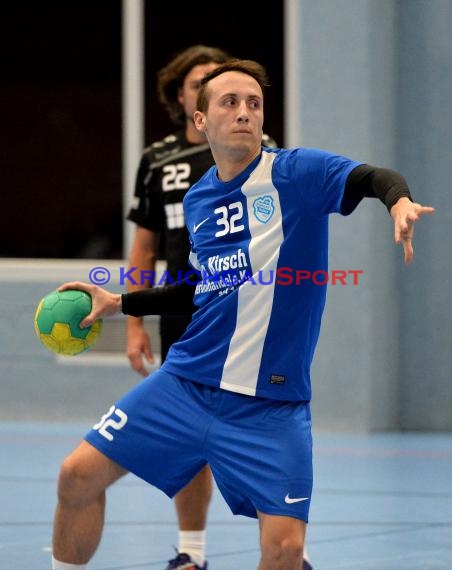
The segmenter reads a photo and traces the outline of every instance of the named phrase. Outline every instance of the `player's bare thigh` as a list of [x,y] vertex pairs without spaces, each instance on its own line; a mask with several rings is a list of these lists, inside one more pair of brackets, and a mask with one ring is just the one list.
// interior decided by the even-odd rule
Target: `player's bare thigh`
[[127,473],[126,470],[103,454],[86,441],[82,441],[76,449],[63,461],[60,472],[58,489],[59,495],[63,495],[67,501],[75,500],[78,504],[82,501],[89,502],[92,498],[96,496],[114,482]]

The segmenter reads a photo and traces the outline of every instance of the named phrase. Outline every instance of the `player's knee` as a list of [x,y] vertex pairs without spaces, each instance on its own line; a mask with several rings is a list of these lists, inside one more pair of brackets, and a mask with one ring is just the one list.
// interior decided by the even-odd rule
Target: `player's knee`
[[303,555],[303,541],[301,537],[292,536],[294,537],[285,537],[280,540],[263,541],[262,546],[262,555],[272,568],[288,568],[297,567],[297,564],[301,562]]
[[58,483],[58,498],[60,503],[64,503],[68,505],[76,505],[85,501],[92,492],[91,484],[92,482],[92,477],[82,462],[70,454],[63,462],[60,468]]

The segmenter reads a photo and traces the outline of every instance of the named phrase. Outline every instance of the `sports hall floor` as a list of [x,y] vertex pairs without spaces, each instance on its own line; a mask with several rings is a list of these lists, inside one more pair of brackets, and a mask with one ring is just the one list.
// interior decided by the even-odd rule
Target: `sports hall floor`
[[[316,570],[351,570],[452,569],[452,434],[383,434],[351,436],[315,433],[315,487],[308,533],[308,552]],[[90,426],[82,424],[4,422],[0,427],[0,570],[50,570],[50,547],[52,518],[55,505],[56,476],[60,462]],[[172,502],[158,491],[130,475],[110,489],[103,541],[90,566],[91,570],[163,570],[177,540],[177,526]],[[231,516],[219,493],[215,491],[210,513],[207,551],[210,570],[255,570],[259,556],[257,524],[254,520]]]

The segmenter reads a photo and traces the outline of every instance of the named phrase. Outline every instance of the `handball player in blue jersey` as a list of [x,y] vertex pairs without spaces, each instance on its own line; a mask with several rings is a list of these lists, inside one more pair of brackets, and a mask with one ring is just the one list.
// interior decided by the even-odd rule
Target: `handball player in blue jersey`
[[[196,44],[180,52],[157,73],[157,85],[160,101],[177,128],[174,132],[155,142],[144,150],[137,172],[135,188],[135,201],[127,217],[137,225],[129,259],[129,268],[135,268],[131,279],[127,281],[127,292],[145,289],[152,286],[151,279],[141,281],[140,276],[156,271],[156,261],[159,254],[166,260],[167,284],[176,279],[180,270],[184,273],[191,269],[189,262],[190,241],[183,214],[183,199],[188,190],[208,169],[214,162],[205,134],[196,129],[193,118],[201,79],[208,73],[232,57],[217,47]],[[165,570],[207,570],[206,549],[206,526],[213,485],[210,469],[207,464],[174,498],[178,522],[178,545],[176,554],[168,563]],[[133,369],[146,378],[149,374],[146,364],[147,360],[153,362],[151,339],[144,326],[144,318],[129,316],[127,320],[127,354]],[[180,339],[191,319],[191,303],[186,314],[160,316],[160,355],[163,362],[171,345]],[[265,146],[278,146],[272,138],[264,134],[261,142]],[[303,570],[313,570],[308,560],[304,560]]]
[[271,149],[262,147],[264,91],[268,83],[264,68],[250,60],[234,60],[219,66],[202,80],[194,116],[196,128],[207,136],[215,163],[184,197],[184,214],[190,237],[193,274],[173,286],[115,295],[95,286],[79,282],[67,283],[62,288],[80,288],[93,296],[93,311],[82,324],[120,312],[131,315],[156,314],[179,314],[192,306],[193,318],[181,340],[172,346],[162,367],[110,407],[81,443],[64,461],[60,471],[58,501],[54,524],[53,555],[54,570],[86,568],[99,543],[103,526],[106,488],[130,471],[173,497],[208,462],[218,486],[233,513],[259,518],[261,554],[258,570],[300,570],[312,491],[312,449],[310,403],[310,368],[319,333],[327,286],[303,277],[328,270],[328,216],[334,213],[349,215],[364,197],[377,197],[386,205],[394,222],[395,242],[403,244],[405,263],[411,263],[414,223],[435,209],[413,202],[405,178],[395,171],[371,166],[315,148]]

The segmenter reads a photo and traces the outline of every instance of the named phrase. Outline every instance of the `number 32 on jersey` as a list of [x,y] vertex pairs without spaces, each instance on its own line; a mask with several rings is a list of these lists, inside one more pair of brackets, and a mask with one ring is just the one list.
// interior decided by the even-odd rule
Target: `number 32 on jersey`
[[235,233],[244,230],[244,225],[240,222],[243,217],[243,207],[240,201],[229,204],[228,206],[222,206],[214,210],[214,214],[219,214],[220,217],[217,219],[216,224],[222,228],[215,233],[215,237],[221,237],[229,233]]

